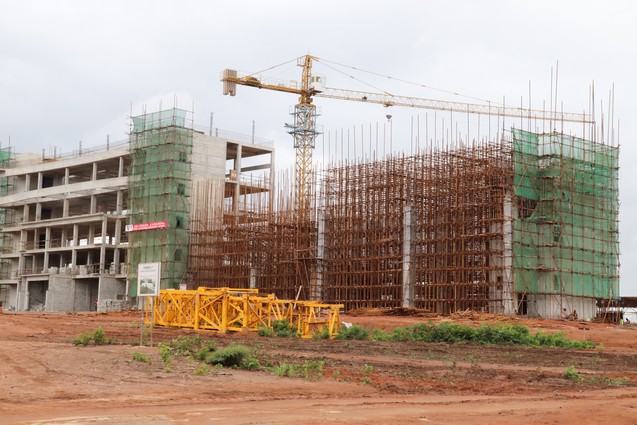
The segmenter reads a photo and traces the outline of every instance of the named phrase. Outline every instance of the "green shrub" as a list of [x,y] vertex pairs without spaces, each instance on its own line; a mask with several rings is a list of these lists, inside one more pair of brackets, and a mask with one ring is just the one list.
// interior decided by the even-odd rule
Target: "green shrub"
[[152,361],[150,357],[149,356],[139,352],[136,351],[132,353],[132,356],[133,360],[142,362],[150,364]]
[[275,320],[272,326],[273,330],[277,337],[292,337],[298,335],[292,324],[286,320]]
[[79,345],[86,346],[90,343],[92,339],[91,338],[88,334],[82,334],[72,339],[72,343],[76,345]]
[[257,330],[258,335],[264,337],[271,337],[275,336],[275,334],[274,330],[269,328],[265,326],[259,326]]
[[563,374],[564,379],[565,378],[579,383],[583,381],[583,377],[580,373],[576,372],[574,366],[572,365],[567,368]]
[[320,380],[323,375],[323,371],[324,361],[316,360],[309,360],[305,361],[301,368],[300,374],[306,379],[311,380]]
[[342,329],[340,333],[336,337],[336,339],[343,340],[365,340],[369,338],[370,334],[369,330],[366,329],[358,325],[353,325]]
[[201,345],[198,349],[194,356],[197,359],[201,361],[205,361],[206,358],[212,353],[216,351],[216,344],[212,341],[207,341]]
[[292,376],[296,376],[298,372],[298,365],[291,363],[293,364],[285,363],[279,363],[279,366],[272,368],[276,375],[282,377],[287,376],[291,377]]
[[173,354],[177,355],[194,356],[199,350],[203,345],[213,343],[212,341],[204,341],[198,334],[193,336],[179,336],[171,340],[168,344]]
[[247,346],[236,344],[232,344],[223,349],[211,352],[205,356],[204,362],[208,364],[221,365],[225,367],[242,367],[245,360],[249,357],[251,351]]
[[158,346],[158,350],[161,358],[163,362],[167,364],[171,363],[171,359],[170,355],[171,353],[171,349],[169,345],[163,343],[159,343]]
[[114,340],[110,338],[106,338],[105,333],[102,327],[99,327],[90,333],[82,334],[72,340],[72,344],[86,346],[92,342],[96,345],[104,345],[113,344]]
[[321,331],[320,333],[313,334],[312,337],[313,339],[317,339],[326,340],[330,338],[330,334],[328,329],[325,326]]

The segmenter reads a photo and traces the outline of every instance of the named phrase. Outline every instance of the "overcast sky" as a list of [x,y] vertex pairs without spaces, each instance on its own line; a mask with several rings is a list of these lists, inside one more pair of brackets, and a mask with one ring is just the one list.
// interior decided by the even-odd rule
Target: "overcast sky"
[[[10,142],[20,152],[60,149],[65,153],[77,148],[81,139],[84,148],[126,138],[130,116],[176,105],[194,112],[195,123],[207,127],[214,112],[214,127],[250,135],[254,119],[257,136],[274,140],[279,168],[293,164],[292,142],[284,127],[295,96],[239,86],[237,97],[223,97],[219,76],[224,67],[256,72],[309,53],[327,61],[316,69],[327,77],[327,86],[373,90],[361,82],[395,94],[467,102],[480,99],[528,106],[530,85],[532,106],[541,109],[551,98],[551,71],[558,74],[557,99],[565,111],[588,111],[590,82],[596,83],[596,109],[607,108],[610,88],[615,87],[615,125],[621,145],[620,220],[622,295],[637,295],[637,226],[630,221],[637,215],[637,196],[633,190],[637,167],[630,167],[637,153],[637,90],[635,44],[637,40],[637,3],[633,1],[373,1],[246,1],[226,2],[198,1],[58,1],[0,0],[0,141],[4,147]],[[391,108],[316,98],[323,133],[315,157],[318,163],[335,156],[336,137],[351,131],[351,143],[341,151],[358,146],[368,156],[377,143],[365,133],[379,125],[380,154],[388,153],[386,114],[392,114],[392,151],[409,151],[415,139],[412,123],[420,123],[420,138],[424,138],[425,122],[432,139],[433,111]],[[293,62],[263,73],[281,79],[299,79],[300,70]],[[343,64],[427,86],[402,84],[334,64]],[[436,116],[437,128],[444,126],[444,115]],[[488,124],[481,122],[483,135]]]

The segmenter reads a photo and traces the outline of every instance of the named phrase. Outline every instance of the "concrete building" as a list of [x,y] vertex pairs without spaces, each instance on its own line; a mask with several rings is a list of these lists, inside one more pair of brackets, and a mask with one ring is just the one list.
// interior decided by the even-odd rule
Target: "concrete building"
[[[191,192],[193,181],[220,180],[226,187],[223,203],[228,214],[239,214],[239,198],[252,190],[269,191],[269,177],[273,171],[274,153],[271,143],[251,137],[215,131],[213,135],[195,130],[187,112],[179,108],[133,117],[133,129],[129,140],[92,149],[77,151],[70,155],[22,153],[14,154],[5,148],[0,175],[0,219],[1,224],[0,281],[0,302],[6,310],[84,311],[118,309],[132,301],[136,294],[137,264],[156,261],[162,264],[161,288],[176,288],[184,281],[188,257]],[[254,173],[260,173],[259,188],[251,188],[253,180],[244,177]]]

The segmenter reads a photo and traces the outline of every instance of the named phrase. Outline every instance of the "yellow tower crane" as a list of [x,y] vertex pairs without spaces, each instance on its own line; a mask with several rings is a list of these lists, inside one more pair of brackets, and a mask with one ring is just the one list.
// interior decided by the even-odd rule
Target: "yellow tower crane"
[[304,216],[309,212],[311,196],[312,158],[317,133],[316,126],[317,113],[312,97],[319,97],[380,104],[386,107],[395,106],[411,107],[481,115],[490,115],[528,119],[561,122],[594,123],[594,119],[588,114],[551,111],[502,106],[498,105],[465,103],[404,96],[396,96],[391,94],[349,90],[325,87],[325,78],[312,75],[312,62],[320,62],[319,58],[307,54],[297,58],[297,65],[303,68],[301,82],[259,78],[252,74],[240,75],[238,71],[227,69],[222,72],[223,95],[236,95],[236,84],[296,94],[299,95],[299,102],[294,108],[294,123],[286,126],[293,137],[296,151],[295,180],[295,202],[298,213]]

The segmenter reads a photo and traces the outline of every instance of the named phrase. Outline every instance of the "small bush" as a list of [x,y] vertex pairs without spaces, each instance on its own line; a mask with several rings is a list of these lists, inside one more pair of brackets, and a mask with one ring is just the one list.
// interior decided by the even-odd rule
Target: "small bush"
[[162,360],[167,365],[171,363],[171,359],[170,354],[171,354],[171,350],[169,345],[163,343],[159,343],[158,346],[159,353]]
[[295,364],[281,363],[280,362],[279,366],[275,367],[272,369],[275,373],[278,376],[282,377],[286,376],[290,377],[292,376],[296,376],[298,372],[298,365]]
[[374,368],[372,365],[365,364],[363,367],[363,372],[368,373],[369,373],[373,372]]
[[198,335],[193,336],[179,336],[171,340],[168,344],[173,354],[177,355],[194,356],[203,345],[207,344],[214,343],[210,341],[205,341]]
[[305,361],[301,368],[300,374],[306,379],[311,380],[319,380],[322,378],[323,374],[324,361],[316,360],[309,360]]
[[207,374],[209,371],[209,367],[206,365],[204,364],[199,367],[199,368],[194,371],[193,370],[193,375],[197,375],[199,376]]
[[132,356],[133,360],[142,362],[150,364],[152,361],[150,357],[149,356],[139,352],[136,351],[132,353]]
[[297,335],[296,329],[294,331],[293,325],[286,320],[278,320],[273,322],[273,330],[277,337],[292,337]]
[[205,361],[205,360],[208,356],[216,351],[216,344],[212,341],[206,341],[197,351],[194,356],[197,359],[201,361]]
[[336,337],[336,339],[343,340],[365,340],[369,338],[370,332],[366,329],[358,325],[353,325],[342,329],[340,333]]
[[326,340],[330,338],[330,334],[328,329],[324,327],[320,333],[313,334],[312,337],[313,339],[317,339]]
[[214,351],[205,356],[204,362],[208,364],[221,365],[225,367],[241,367],[246,359],[250,356],[251,351],[247,346],[236,344],[232,344],[221,350]]
[[72,343],[76,345],[76,346],[79,345],[86,346],[90,343],[92,339],[91,338],[88,334],[82,334],[72,339]]
[[105,333],[102,327],[99,327],[90,333],[82,334],[72,340],[72,344],[86,346],[92,342],[96,345],[104,345],[113,344],[114,340],[110,338],[106,338]]
[[583,381],[583,377],[580,373],[576,372],[574,366],[572,365],[567,368],[563,374],[564,379],[565,378],[579,383]]
[[275,336],[275,334],[274,330],[269,328],[265,326],[259,326],[257,330],[258,335],[264,337],[271,337]]

